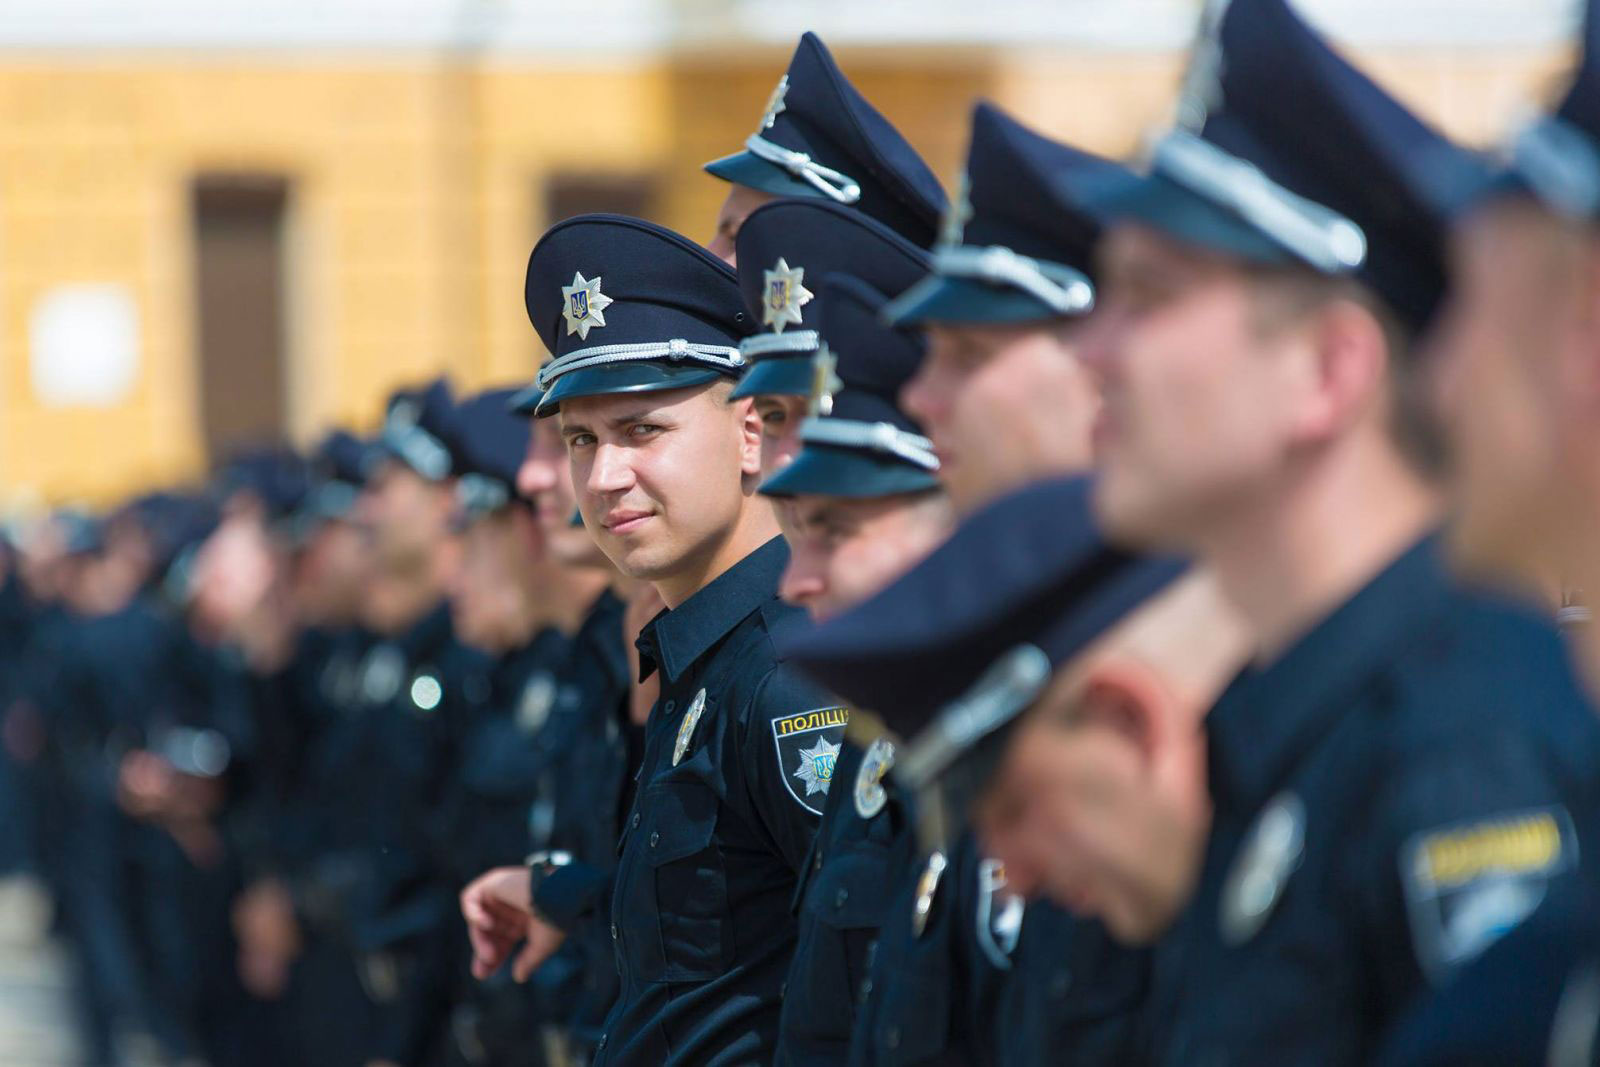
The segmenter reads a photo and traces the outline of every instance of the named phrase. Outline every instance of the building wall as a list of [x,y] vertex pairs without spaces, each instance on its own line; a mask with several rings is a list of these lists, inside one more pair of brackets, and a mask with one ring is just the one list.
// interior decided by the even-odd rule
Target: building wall
[[[201,173],[269,173],[288,178],[287,255],[291,434],[306,443],[331,423],[370,426],[389,387],[447,369],[465,387],[527,379],[540,354],[522,309],[522,275],[529,249],[544,225],[543,190],[556,177],[588,174],[638,176],[658,183],[658,220],[696,237],[706,237],[723,190],[698,165],[740,146],[788,57],[786,42],[674,49],[614,62],[591,56],[531,59],[472,50],[303,53],[14,50],[0,53],[0,500],[25,492],[103,502],[143,486],[198,476],[204,469],[198,414],[189,181]],[[836,49],[844,67],[948,180],[959,168],[971,100],[985,95],[1046,132],[1110,154],[1135,150],[1143,131],[1164,120],[1179,69],[1172,49],[869,44],[852,42]],[[1463,137],[1489,139],[1562,68],[1564,56],[1546,43],[1428,51],[1393,46],[1362,57],[1407,100]],[[41,301],[60,286],[91,283],[125,287],[137,310],[138,369],[126,394],[95,405],[49,405],[35,390],[30,331]]]

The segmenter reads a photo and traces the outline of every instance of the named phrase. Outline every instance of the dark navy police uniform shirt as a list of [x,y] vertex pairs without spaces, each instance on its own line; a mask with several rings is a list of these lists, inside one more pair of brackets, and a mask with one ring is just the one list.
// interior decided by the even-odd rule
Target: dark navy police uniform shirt
[[769,1062],[776,1045],[780,992],[794,948],[796,928],[791,903],[833,775],[846,715],[810,684],[778,663],[770,631],[798,612],[777,600],[776,589],[789,552],[776,537],[677,607],[648,623],[639,640],[643,674],[661,671],[661,694],[650,716],[636,797],[623,831],[611,914],[622,991],[597,1050],[596,1064],[709,1066]]
[[1163,955],[1157,991],[1166,1025],[1162,1062],[1173,1064],[1364,1064],[1372,1061],[1382,1031],[1415,999],[1532,915],[1549,892],[1564,892],[1579,876],[1579,855],[1592,855],[1600,728],[1576,685],[1557,634],[1540,619],[1453,585],[1432,538],[1409,550],[1269,667],[1242,674],[1208,717],[1214,825],[1195,899]]

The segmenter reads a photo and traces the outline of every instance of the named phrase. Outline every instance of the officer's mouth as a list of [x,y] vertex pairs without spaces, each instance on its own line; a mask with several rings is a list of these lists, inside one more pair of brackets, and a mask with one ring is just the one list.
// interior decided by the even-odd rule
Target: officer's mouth
[[611,534],[621,536],[636,532],[648,520],[653,517],[653,513],[646,511],[618,510],[610,513],[604,518],[602,525]]

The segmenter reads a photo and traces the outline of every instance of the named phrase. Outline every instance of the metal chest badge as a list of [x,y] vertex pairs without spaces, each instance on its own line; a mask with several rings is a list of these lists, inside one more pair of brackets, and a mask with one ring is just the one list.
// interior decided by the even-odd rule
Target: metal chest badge
[[685,714],[679,728],[674,747],[672,762],[673,766],[677,766],[686,754],[694,731],[705,709],[707,693],[703,688],[697,692]]
[[1281,898],[1288,880],[1299,865],[1304,851],[1305,810],[1303,801],[1296,794],[1285,792],[1269,802],[1247,834],[1223,887],[1219,915],[1220,931],[1226,945],[1235,946],[1248,942],[1262,927]]
[[929,857],[922,873],[918,879],[913,907],[912,922],[912,930],[915,937],[920,938],[926,930],[941,879],[948,865],[948,861],[942,852],[935,851]]
[[614,301],[600,291],[602,278],[586,279],[576,271],[572,284],[562,288],[563,302],[563,316],[566,322],[567,335],[577,333],[581,340],[586,340],[588,331],[594,327],[604,327],[606,323],[603,312]]
[[800,325],[804,322],[800,308],[812,301],[814,294],[803,286],[805,267],[790,268],[781,256],[772,269],[763,271],[763,322],[775,333],[781,333],[787,325]]
[[854,787],[854,801],[856,812],[863,819],[871,819],[883,810],[887,801],[887,793],[881,781],[893,766],[895,757],[895,745],[886,739],[878,738],[872,742],[865,754],[858,770]]

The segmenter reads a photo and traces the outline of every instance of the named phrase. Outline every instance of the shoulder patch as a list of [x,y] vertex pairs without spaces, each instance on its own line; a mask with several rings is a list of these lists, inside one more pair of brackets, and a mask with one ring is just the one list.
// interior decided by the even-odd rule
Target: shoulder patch
[[849,715],[848,708],[832,707],[781,716],[770,720],[781,779],[792,798],[811,812],[820,815],[832,780]]
[[1431,830],[1415,836],[1402,847],[1399,858],[1401,883],[1406,897],[1415,950],[1425,973],[1435,980],[1474,957],[1531,915],[1543,900],[1550,880],[1577,865],[1578,847],[1572,821],[1564,807],[1556,806],[1494,815]]

